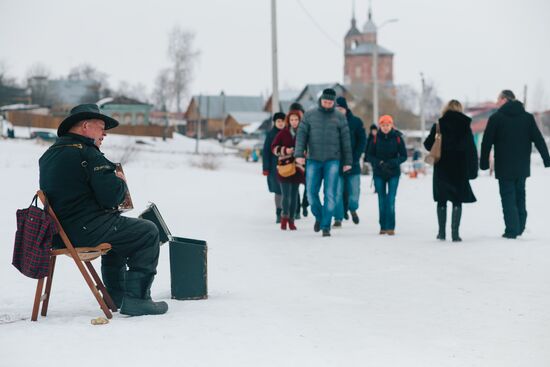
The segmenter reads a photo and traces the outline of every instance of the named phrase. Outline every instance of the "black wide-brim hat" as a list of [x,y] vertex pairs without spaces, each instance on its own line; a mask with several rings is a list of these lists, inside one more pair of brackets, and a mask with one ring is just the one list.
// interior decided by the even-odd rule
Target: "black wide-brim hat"
[[77,123],[84,120],[98,119],[104,121],[105,125],[105,131],[116,127],[120,124],[118,121],[106,115],[102,114],[100,109],[97,104],[80,104],[71,109],[70,114],[63,120],[59,126],[56,134],[60,137],[64,135]]

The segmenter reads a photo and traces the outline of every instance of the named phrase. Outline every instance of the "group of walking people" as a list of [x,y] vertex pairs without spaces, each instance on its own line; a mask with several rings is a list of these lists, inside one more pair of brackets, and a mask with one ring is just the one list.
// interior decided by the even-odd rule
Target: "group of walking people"
[[[315,218],[314,231],[330,237],[331,227],[339,227],[350,212],[353,223],[359,224],[358,213],[360,192],[361,156],[372,166],[374,187],[378,196],[380,235],[395,235],[395,201],[401,173],[400,165],[407,160],[407,150],[402,133],[395,128],[392,116],[384,115],[379,118],[378,125],[371,126],[368,138],[361,120],[352,113],[344,97],[337,97],[334,89],[325,89],[319,99],[318,106],[304,113],[302,106],[294,102],[287,115],[280,113],[273,114],[274,127],[268,134],[264,145],[263,160],[264,175],[268,177],[269,190],[275,194],[277,221],[283,230],[296,230],[295,219],[299,218],[300,206],[306,216],[308,203]],[[463,203],[474,203],[476,199],[469,181],[477,177],[479,168],[485,170],[489,168],[489,155],[494,145],[495,175],[499,183],[505,227],[503,237],[513,239],[522,234],[525,229],[527,214],[525,203],[525,182],[530,173],[530,157],[533,142],[541,154],[545,167],[550,167],[550,158],[546,144],[533,116],[527,112],[511,91],[505,90],[499,94],[497,101],[498,110],[489,118],[482,142],[479,159],[471,127],[471,118],[465,115],[461,103],[456,100],[449,101],[444,108],[441,116],[424,141],[424,146],[429,152],[437,141],[440,151],[440,159],[434,164],[433,191],[439,227],[436,239],[446,240],[447,202],[451,202],[451,239],[455,242],[462,241],[459,232]],[[300,203],[299,184],[305,184],[306,190]],[[320,200],[321,185],[325,200]]]

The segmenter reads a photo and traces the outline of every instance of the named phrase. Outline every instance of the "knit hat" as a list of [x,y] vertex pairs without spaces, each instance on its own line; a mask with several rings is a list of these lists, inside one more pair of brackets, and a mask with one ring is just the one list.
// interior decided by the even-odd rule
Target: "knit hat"
[[373,124],[371,124],[369,131],[378,130],[378,129],[377,125]]
[[336,98],[336,106],[339,107],[345,108],[347,111],[349,108],[347,102],[345,98],[346,97],[340,96]]
[[305,112],[305,111],[302,105],[298,102],[294,102],[290,105],[289,110],[289,112],[293,110],[297,110],[303,113]]
[[386,124],[388,123],[392,125],[393,127],[394,121],[393,123],[393,118],[389,115],[384,115],[380,117],[378,123],[380,125],[386,123]]
[[330,100],[334,101],[336,98],[336,94],[335,90],[331,88],[326,88],[328,89],[324,89],[321,96],[321,99]]
[[286,116],[285,113],[281,112],[276,112],[273,116],[272,121],[275,122],[279,119],[280,119],[284,120]]

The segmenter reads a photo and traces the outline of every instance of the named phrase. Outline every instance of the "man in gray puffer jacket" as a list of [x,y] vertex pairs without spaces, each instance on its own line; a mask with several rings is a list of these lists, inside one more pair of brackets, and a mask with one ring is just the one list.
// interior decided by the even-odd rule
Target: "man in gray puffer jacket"
[[[316,219],[314,232],[323,231],[323,236],[330,236],[330,227],[336,203],[336,190],[340,166],[342,163],[344,172],[351,170],[352,158],[351,142],[348,124],[344,115],[334,109],[336,95],[334,89],[325,89],[320,98],[319,107],[307,112],[299,126],[296,139],[295,155],[297,164],[305,164],[305,157],[307,151],[306,189],[312,212]],[[319,193],[321,184],[324,180],[324,205],[321,204]]]

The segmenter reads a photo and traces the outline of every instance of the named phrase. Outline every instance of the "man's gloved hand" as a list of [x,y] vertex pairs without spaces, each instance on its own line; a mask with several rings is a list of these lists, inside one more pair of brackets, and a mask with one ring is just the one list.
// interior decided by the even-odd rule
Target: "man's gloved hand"
[[269,171],[268,170],[264,170],[263,172],[263,176],[268,176],[269,175]]

